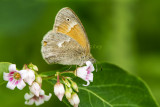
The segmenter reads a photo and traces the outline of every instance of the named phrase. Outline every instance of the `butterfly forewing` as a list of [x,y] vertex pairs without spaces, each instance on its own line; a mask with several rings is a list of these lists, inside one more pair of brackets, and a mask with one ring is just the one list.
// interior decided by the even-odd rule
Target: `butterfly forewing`
[[82,47],[83,48],[85,49],[86,53],[86,54],[90,54],[90,47],[88,39],[86,34],[84,28],[79,19],[76,15],[71,9],[67,7],[68,8],[64,8],[59,11],[55,19],[55,23],[53,29],[54,32],[58,33],[62,33],[72,38],[78,42]]

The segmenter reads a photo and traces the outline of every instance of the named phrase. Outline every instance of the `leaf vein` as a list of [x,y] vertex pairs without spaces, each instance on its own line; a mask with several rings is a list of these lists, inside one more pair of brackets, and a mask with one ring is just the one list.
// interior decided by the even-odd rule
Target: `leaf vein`
[[78,88],[86,91],[88,91],[88,94],[90,92],[91,93],[95,96],[97,97],[102,101],[111,107],[113,107],[110,103],[105,100],[98,95],[92,91],[85,88],[80,87]]
[[91,100],[90,93],[88,91],[89,101],[91,106],[93,107],[92,102],[91,104]]
[[132,104],[112,104],[115,106],[119,106],[117,107],[121,106],[125,107],[124,106],[136,107],[140,107],[138,105]]
[[144,91],[144,89],[139,87],[130,85],[122,84],[109,84],[105,85],[99,85],[93,86],[89,86],[89,88],[92,87],[97,87],[95,88],[100,87],[114,87],[118,86],[121,87],[134,88]]

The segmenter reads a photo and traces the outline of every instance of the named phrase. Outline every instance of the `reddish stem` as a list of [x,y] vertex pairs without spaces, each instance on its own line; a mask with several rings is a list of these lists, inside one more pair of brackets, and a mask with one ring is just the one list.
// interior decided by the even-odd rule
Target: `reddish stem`
[[60,82],[59,77],[59,75],[57,75],[57,82],[59,83]]

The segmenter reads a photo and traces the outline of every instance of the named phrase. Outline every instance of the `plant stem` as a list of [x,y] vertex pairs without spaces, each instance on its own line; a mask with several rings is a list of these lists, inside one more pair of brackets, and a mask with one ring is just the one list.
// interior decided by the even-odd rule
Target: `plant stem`
[[57,82],[59,83],[60,82],[59,77],[59,75],[57,75]]
[[57,77],[55,75],[47,76],[43,75],[45,76],[41,75],[40,75],[43,80],[54,78]]
[[60,72],[60,74],[69,73],[74,73],[74,71],[62,71],[64,72]]
[[[49,79],[57,77],[57,82],[59,78],[59,75],[55,76],[55,74],[50,76],[44,75],[40,75],[43,80]],[[74,71],[64,71],[62,72],[58,72],[61,74],[69,73],[73,73],[74,75]]]

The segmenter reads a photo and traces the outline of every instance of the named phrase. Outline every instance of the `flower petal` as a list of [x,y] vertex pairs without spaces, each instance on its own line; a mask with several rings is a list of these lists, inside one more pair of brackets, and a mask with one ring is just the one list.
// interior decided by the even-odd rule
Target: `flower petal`
[[16,71],[21,74],[21,78],[23,79],[27,76],[26,75],[27,70],[19,70],[21,71]]
[[80,102],[80,100],[77,94],[73,94],[72,97],[74,104],[74,105],[78,105]]
[[85,80],[87,73],[87,67],[85,66],[83,67],[79,67],[76,72],[77,72],[77,76]]
[[44,95],[44,101],[49,101],[50,97],[51,99],[52,94],[50,92],[48,96],[46,95]]
[[16,71],[16,65],[15,64],[11,64],[9,67],[9,72],[14,71]]
[[26,70],[25,73],[26,71],[24,79],[25,83],[26,81],[29,85],[33,85],[32,84],[35,79],[35,75],[33,70]]
[[85,85],[84,83],[83,86],[88,86],[90,83],[89,81],[85,81],[88,83]]
[[33,83],[29,88],[32,93],[38,97],[39,97],[39,96],[41,89],[41,88],[37,82],[33,82]]
[[36,102],[32,99],[28,100],[30,101],[25,101],[25,104],[28,105],[33,105],[34,102]]
[[35,95],[31,93],[29,95],[27,92],[24,96],[25,100],[28,100],[30,99]]
[[93,82],[93,73],[91,73],[88,75],[88,79],[92,82]]
[[42,88],[39,94],[41,95],[45,95],[44,89],[43,91]]
[[38,106],[44,103],[44,99],[40,98],[39,99],[35,101],[36,106]]
[[69,101],[71,105],[74,105],[74,102],[72,98],[67,100]]
[[9,74],[10,73],[7,73],[3,72],[3,78],[5,81],[9,81],[9,76],[8,78]]
[[62,101],[62,99],[64,95],[62,94],[60,94],[57,96],[60,101]]
[[18,85],[17,83],[17,88],[21,90],[26,86],[26,85],[22,79],[21,81],[19,81]]
[[89,71],[93,72],[95,70],[93,64],[89,61],[86,62],[87,68],[89,68]]
[[14,90],[14,89],[16,86],[14,82],[9,82],[11,81],[8,82],[6,87],[12,90]]

